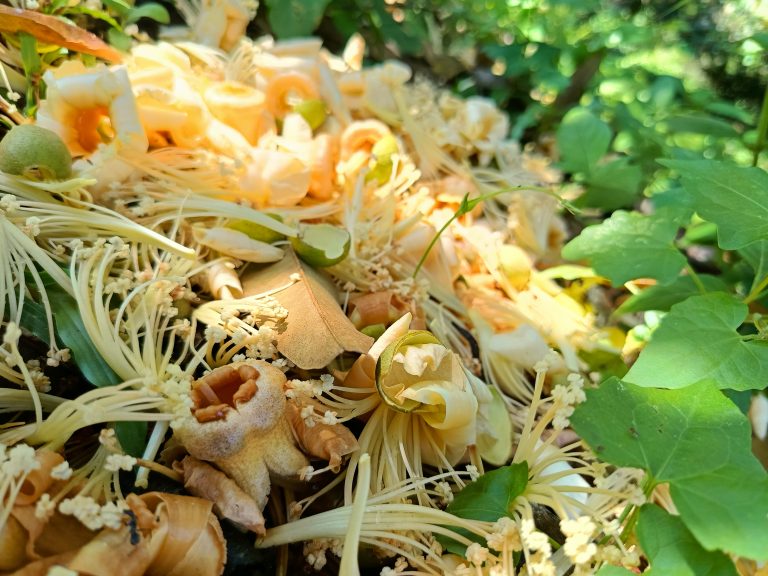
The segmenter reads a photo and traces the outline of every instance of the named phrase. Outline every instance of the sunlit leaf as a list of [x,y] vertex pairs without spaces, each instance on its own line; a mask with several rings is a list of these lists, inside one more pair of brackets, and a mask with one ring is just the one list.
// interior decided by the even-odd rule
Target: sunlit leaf
[[[528,466],[527,461],[507,466],[485,473],[477,480],[469,484],[458,493],[446,509],[450,513],[462,518],[494,522],[500,518],[509,515],[513,508],[514,500],[524,492],[528,482]],[[465,547],[446,538],[441,538],[440,542],[451,551],[463,555]],[[481,538],[463,530],[455,530],[473,541],[482,542]]]
[[[619,306],[615,312],[616,315],[648,310],[667,311],[674,305],[692,296],[701,294],[699,287],[691,276],[680,276],[670,284],[664,285],[656,285],[649,287],[630,297]],[[723,291],[727,290],[727,284],[720,277],[703,274],[697,277],[707,292]]]
[[599,224],[585,228],[580,235],[575,238],[562,249],[562,257],[573,260],[587,259],[598,274],[607,278],[616,286],[620,285],[630,280],[645,277],[657,279],[660,283],[668,283],[674,279],[685,264],[685,258],[673,244],[678,227],[673,219],[657,216],[645,216],[635,212],[617,211],[608,219]]
[[761,389],[768,386],[768,343],[755,340],[747,340],[735,330],[744,322],[748,312],[747,306],[737,301],[730,295],[719,292],[692,297],[673,306],[654,333],[652,339],[625,377],[625,381],[647,387],[682,388],[705,379],[713,380],[720,388],[730,388],[738,390]]
[[659,163],[675,170],[680,174],[683,186],[694,199],[695,208],[702,218],[712,221],[718,225],[719,247],[726,249],[738,249],[754,242],[768,238],[768,173],[759,168],[737,166],[732,164],[710,160],[664,160]]
[[597,388],[586,392],[587,400],[577,407],[570,420],[574,429],[601,459],[615,465],[642,468],[657,482],[669,482],[672,497],[682,520],[701,545],[708,550],[720,549],[752,558],[762,559],[768,556],[768,475],[751,452],[751,426],[746,416],[711,383],[706,381],[678,390],[643,388],[611,378]]
[[[732,457],[733,461],[705,475],[693,477],[671,485],[671,495],[685,524],[704,548],[709,550],[718,549],[756,560],[768,560],[768,477],[762,465],[750,454],[744,457]],[[741,445],[747,445],[745,440]]]
[[721,552],[709,552],[702,547],[678,517],[674,517],[656,505],[649,504],[642,507],[637,527],[637,533],[640,543],[650,562],[650,569],[643,573],[648,576],[737,576],[737,572],[730,558]]
[[587,401],[577,407],[570,423],[601,459],[617,465],[642,468],[649,471],[656,480],[663,482],[687,478],[714,470],[727,462],[731,444],[740,441],[745,444],[742,449],[749,449],[749,423],[734,405],[721,394],[711,383],[704,382],[681,390],[667,390],[644,388],[611,378],[600,385],[598,389],[587,391]]

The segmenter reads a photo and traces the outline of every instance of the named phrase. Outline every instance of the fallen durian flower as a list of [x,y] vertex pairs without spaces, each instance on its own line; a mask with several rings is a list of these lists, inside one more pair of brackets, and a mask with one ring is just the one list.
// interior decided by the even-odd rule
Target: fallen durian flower
[[214,508],[219,515],[249,530],[262,533],[264,525],[264,518],[258,504],[231,479],[214,467],[191,456],[186,456],[179,462],[174,462],[174,470],[183,474],[184,487],[194,495],[209,500],[214,504]]
[[311,178],[310,167],[294,155],[286,152],[253,148],[242,176],[239,183],[243,197],[259,206],[269,205],[285,207],[297,205],[306,195],[309,190]]
[[98,69],[94,72],[88,72],[80,62],[68,61],[56,69],[47,71],[43,78],[47,87],[47,96],[42,102],[37,120],[38,125],[51,129],[62,137],[74,155],[86,155],[95,151],[97,147],[112,135],[111,142],[119,147],[143,151],[147,150],[148,142],[140,122],[135,100],[127,72],[124,67]]
[[[285,478],[297,478],[310,465],[307,457],[296,447],[290,422],[286,414],[285,377],[280,370],[262,361],[245,361],[220,367],[195,382],[191,392],[193,403],[192,413],[175,427],[175,434],[191,455],[200,460],[212,462],[232,479],[257,505],[260,511],[265,507],[270,489],[270,474]],[[333,437],[324,437],[321,452],[329,457],[336,466],[341,455],[333,445]],[[252,530],[264,532],[263,522],[251,522]]]
[[[85,516],[58,511],[57,504],[75,483],[82,487],[82,477],[75,479],[67,462],[57,453],[44,449],[36,451],[26,444],[18,444],[8,450],[5,444],[0,444],[0,503],[0,570],[14,570],[31,563],[19,572],[24,575],[45,574],[46,567],[55,562],[61,563],[74,555],[75,551],[84,545],[93,537],[93,533],[82,523]],[[111,505],[103,509],[93,500],[93,507],[88,512],[91,516],[90,520],[101,523],[100,514],[114,518],[112,512],[120,510]],[[52,497],[57,492],[60,496]]]
[[223,572],[226,561],[226,547],[220,525],[212,510],[212,502],[198,498],[153,492],[138,496],[132,493],[125,500],[135,521],[135,526],[131,526],[127,516],[125,524],[117,530],[104,529],[92,540],[77,552],[75,556],[65,564],[69,569],[97,576],[110,576],[117,574],[132,576],[159,574],[171,576],[195,575],[200,576],[218,576]]
[[425,331],[409,331],[411,314],[407,313],[386,330],[376,341],[367,354],[361,355],[347,375],[342,385],[317,399],[323,406],[338,413],[341,421],[360,416],[365,409],[367,421],[358,439],[360,450],[351,457],[345,484],[345,502],[351,502],[352,483],[361,453],[371,453],[373,470],[371,489],[374,493],[410,478],[423,476],[423,466],[428,465],[451,471],[471,446],[475,445],[477,432],[478,398],[456,354],[438,342],[433,335]]
[[268,131],[270,127],[274,127],[274,121],[270,122],[269,117],[263,114],[264,108],[265,96],[263,92],[249,85],[233,81],[227,81],[211,85],[204,93],[204,99],[213,115],[221,121],[240,132],[251,145],[256,145],[260,137]]
[[266,86],[265,95],[265,105],[268,111],[277,119],[281,119],[292,110],[291,100],[298,101],[315,99],[319,98],[319,92],[315,81],[307,74],[296,71],[280,73],[269,80]]
[[[287,417],[292,427],[297,442],[304,452],[312,456],[328,461],[328,468],[335,473],[339,472],[343,457],[358,450],[359,446],[355,437],[347,428],[337,422],[334,414],[329,411],[322,413],[322,406],[316,401],[305,401],[300,404],[298,400],[292,399],[287,402]],[[305,417],[306,412],[311,414]]]

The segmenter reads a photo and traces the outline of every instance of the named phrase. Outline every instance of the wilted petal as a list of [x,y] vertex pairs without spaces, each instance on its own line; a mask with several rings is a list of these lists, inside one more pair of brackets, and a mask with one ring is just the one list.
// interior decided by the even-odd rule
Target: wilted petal
[[217,227],[196,233],[196,240],[201,244],[222,253],[244,261],[262,263],[279,261],[283,257],[284,253],[281,249],[266,243],[252,239],[244,233],[229,228]]

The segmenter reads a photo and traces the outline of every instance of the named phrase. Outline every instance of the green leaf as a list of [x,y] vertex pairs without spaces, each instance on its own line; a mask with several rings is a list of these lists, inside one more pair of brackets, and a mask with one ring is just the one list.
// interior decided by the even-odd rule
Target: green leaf
[[495,521],[511,512],[513,502],[526,489],[528,478],[528,466],[526,462],[522,462],[497,469],[482,475],[476,481],[469,484],[457,494],[447,508],[447,511],[462,518],[489,521]]
[[755,272],[756,277],[764,277],[768,271],[768,240],[762,240],[746,246],[737,251]]
[[79,5],[70,8],[68,11],[73,14],[84,14],[98,20],[105,22],[118,31],[122,31],[121,24],[106,12],[102,10],[91,9],[84,5]]
[[639,166],[631,165],[628,158],[620,158],[609,163],[595,167],[586,180],[587,187],[585,194],[578,198],[576,205],[580,207],[596,207],[607,211],[629,206],[633,204],[638,195],[642,181],[642,171]]
[[732,138],[738,136],[739,132],[728,122],[711,116],[696,114],[681,114],[666,119],[667,129],[668,133],[695,133],[708,135],[716,137],[721,137]]
[[[680,276],[670,284],[664,285],[655,285],[645,289],[629,298],[618,307],[614,314],[618,315],[648,310],[667,311],[674,305],[690,297],[701,293],[697,285],[691,276]],[[703,274],[697,277],[708,292],[724,291],[728,288],[726,284],[720,277]]]
[[685,257],[674,247],[673,243],[678,227],[672,219],[660,216],[645,216],[634,212],[616,211],[610,218],[599,224],[587,227],[563,248],[562,256],[569,260],[587,259],[598,274],[609,279],[615,287],[630,280],[645,277],[654,278],[663,283],[668,283],[674,280],[686,262]]
[[132,9],[132,5],[124,0],[102,0],[103,5],[109,9],[115,12],[118,16],[122,17],[126,15]]
[[690,195],[682,187],[675,187],[659,192],[655,192],[651,197],[652,204],[656,212],[663,211],[670,216],[674,215],[675,219],[681,226],[685,226],[689,222],[695,211],[694,202]]
[[49,329],[44,307],[31,300],[27,299],[24,303],[21,317],[20,326],[28,331],[37,338],[46,344],[50,344]]
[[761,464],[754,458],[734,457],[732,462],[704,476],[687,479],[684,483],[676,483],[671,486],[671,496],[686,525],[705,549],[722,549],[734,554],[758,560],[768,560],[768,478]]
[[63,290],[49,287],[47,291],[54,317],[57,334],[65,347],[69,348],[73,360],[87,380],[97,387],[120,384],[121,380],[109,366],[97,351],[84,326],[76,302],[67,294]]
[[125,422],[116,422],[114,426],[116,435],[121,446],[124,452],[136,458],[141,457],[146,446],[147,422],[135,421],[127,421]]
[[609,126],[586,109],[577,108],[567,113],[558,129],[556,137],[561,158],[560,167],[567,172],[577,172],[589,174],[597,163],[607,152],[610,145],[612,134]]
[[711,379],[721,388],[730,388],[738,390],[761,389],[768,385],[768,343],[757,341],[746,341],[736,330],[747,316],[748,307],[727,294],[721,292],[691,297],[673,306],[654,333],[652,339],[625,377],[626,382],[648,387],[682,388],[705,379]]
[[142,18],[147,18],[161,24],[168,24],[170,21],[170,16],[166,8],[160,4],[151,2],[132,8],[129,12],[126,18],[126,23],[131,23],[136,22]]
[[672,516],[656,505],[648,504],[641,508],[637,528],[637,535],[641,545],[650,563],[650,569],[643,573],[648,576],[739,576],[730,558],[721,552],[709,552],[702,547],[678,517]]
[[755,275],[751,290],[754,290],[768,274],[768,240],[762,240],[751,244],[737,251],[740,256],[746,261],[753,270]]
[[611,378],[598,388],[586,391],[587,400],[577,407],[570,420],[574,429],[590,446],[602,460],[615,465],[644,468],[656,482],[669,482],[672,498],[684,523],[702,546],[708,550],[719,549],[756,559],[768,558],[768,475],[751,452],[751,425],[741,411],[709,382],[702,382],[681,390],[670,390],[643,388]]
[[42,62],[38,50],[38,46],[37,39],[33,36],[24,32],[20,32],[18,36],[20,44],[20,51],[23,68],[25,73],[28,77],[42,72]]
[[736,407],[710,383],[703,382],[682,390],[647,389],[611,378],[594,390],[587,390],[587,401],[577,407],[571,419],[574,429],[585,440],[601,459],[616,465],[644,468],[658,481],[665,482],[688,478],[715,470],[727,462],[729,452],[738,441],[742,441],[744,450],[750,450],[750,430],[748,422]]
[[310,35],[319,24],[330,0],[264,0],[268,10],[268,20],[274,34],[280,39]]
[[[514,500],[524,492],[528,482],[528,466],[527,461],[503,467],[484,474],[474,482],[469,484],[457,494],[446,509],[449,513],[462,518],[495,522],[501,517],[509,515],[513,507]],[[450,539],[442,537],[438,539],[444,547],[456,553],[463,555],[465,547]],[[484,543],[482,538],[462,529],[451,528],[455,531],[474,541]]]
[[743,123],[741,124],[751,125],[755,124],[755,118],[753,113],[733,103],[724,101],[717,101],[706,105],[704,108],[706,111],[716,115],[728,118]]
[[752,167],[741,167],[723,162],[708,160],[685,161],[681,160],[661,160],[660,163],[675,170],[680,174],[683,186],[693,198],[697,212],[704,218],[718,224],[719,246],[724,249],[738,249],[754,242],[768,238],[768,173],[761,169]]
[[132,40],[130,36],[115,28],[110,28],[107,32],[107,37],[109,44],[110,44],[117,49],[123,51],[129,51],[132,45]]
[[406,10],[402,21],[395,21],[389,7],[385,3],[379,2],[371,3],[370,21],[378,30],[378,34],[389,46],[396,46],[397,53],[401,55],[424,55],[425,48],[431,37],[424,16],[413,11]]

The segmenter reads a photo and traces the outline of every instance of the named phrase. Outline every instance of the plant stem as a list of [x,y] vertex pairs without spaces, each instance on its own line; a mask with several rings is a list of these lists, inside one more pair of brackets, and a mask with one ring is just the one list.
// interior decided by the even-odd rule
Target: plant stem
[[411,278],[415,279],[435,244],[442,234],[450,225],[454,221],[459,217],[471,211],[480,203],[505,193],[523,190],[528,190],[541,192],[556,198],[564,207],[570,211],[576,210],[569,203],[561,198],[552,189],[535,186],[523,186],[522,185],[497,190],[479,196],[470,200],[468,192],[462,199],[460,206],[457,210],[436,233],[427,246],[415,268]]
[[[626,543],[633,533],[638,519],[640,507],[635,505],[629,505],[622,513],[618,521],[622,522],[626,519],[621,535],[621,540]],[[645,499],[648,500],[657,484],[656,480],[647,472],[642,486]]]
[[707,290],[705,286],[693,268],[690,263],[686,263],[686,268],[690,276],[697,288],[701,294],[706,294]]
[[766,86],[766,90],[764,96],[758,126],[758,134],[754,152],[752,165],[757,166],[760,153],[761,153],[765,145],[766,135],[768,132],[768,86]]
[[765,276],[759,284],[752,289],[748,295],[744,298],[743,303],[748,304],[760,298],[768,287],[768,276]]

